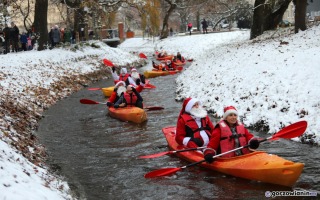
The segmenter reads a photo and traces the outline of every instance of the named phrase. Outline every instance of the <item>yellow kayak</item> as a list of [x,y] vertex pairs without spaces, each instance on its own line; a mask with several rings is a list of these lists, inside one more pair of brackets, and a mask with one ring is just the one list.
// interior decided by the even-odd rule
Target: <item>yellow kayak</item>
[[106,97],[110,97],[112,93],[114,90],[114,86],[110,86],[112,87],[101,88],[102,91],[105,96]]
[[141,123],[147,120],[147,115],[144,109],[142,109],[138,107],[130,107],[118,108],[110,107],[108,108],[109,112],[109,115],[114,118],[118,119],[122,121],[128,121],[136,123]]

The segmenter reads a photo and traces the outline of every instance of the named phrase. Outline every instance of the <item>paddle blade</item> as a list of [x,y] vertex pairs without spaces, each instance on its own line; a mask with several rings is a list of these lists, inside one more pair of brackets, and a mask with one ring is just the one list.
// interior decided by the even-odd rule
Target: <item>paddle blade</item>
[[178,70],[180,71],[184,69],[183,68],[182,66],[178,66],[177,69]]
[[85,104],[98,104],[100,103],[89,99],[82,99],[81,98],[80,103]]
[[144,109],[151,110],[163,110],[164,108],[165,107],[155,106],[147,106],[149,107],[145,107]]
[[94,91],[101,90],[101,88],[88,88],[89,91]]
[[113,67],[114,65],[111,61],[107,59],[103,59],[103,62],[106,66]]
[[157,177],[170,175],[176,172],[181,170],[183,168],[162,168],[164,169],[160,169],[152,171],[144,175],[145,178],[152,178]]
[[154,154],[142,156],[138,157],[144,159],[151,158],[155,158],[160,157],[164,155],[170,154],[172,152],[167,151],[169,152],[162,152]]
[[157,87],[151,84],[147,83],[146,83],[144,87],[144,88],[151,89],[155,88]]
[[140,58],[147,59],[147,56],[145,54],[141,53],[139,55]]
[[276,140],[280,138],[289,139],[297,137],[302,135],[305,131],[307,127],[307,122],[305,121],[300,121],[283,128],[283,129],[278,132],[272,136],[272,140]]

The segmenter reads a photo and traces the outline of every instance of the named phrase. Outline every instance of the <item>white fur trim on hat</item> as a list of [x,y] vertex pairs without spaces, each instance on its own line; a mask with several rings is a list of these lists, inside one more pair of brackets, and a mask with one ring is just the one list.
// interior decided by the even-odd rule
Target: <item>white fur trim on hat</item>
[[198,99],[194,98],[192,98],[187,104],[185,108],[185,112],[191,113],[190,112],[190,111],[194,105],[194,104],[198,102],[199,104],[200,102]]
[[227,116],[231,114],[235,114],[238,115],[238,114],[237,110],[233,109],[229,109],[224,113],[223,118],[224,119],[226,119]]
[[127,69],[125,68],[121,68],[121,73],[124,74],[122,73],[126,74],[127,73]]
[[124,81],[120,81],[116,83],[115,87],[118,87],[122,82],[123,86],[127,86],[126,85]]
[[138,70],[135,68],[133,68],[132,67],[131,72],[136,71]]

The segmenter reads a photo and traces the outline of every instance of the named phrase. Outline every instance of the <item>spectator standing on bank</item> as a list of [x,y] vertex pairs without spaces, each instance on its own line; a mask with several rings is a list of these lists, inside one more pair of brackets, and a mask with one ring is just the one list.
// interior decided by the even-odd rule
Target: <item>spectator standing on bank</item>
[[27,47],[28,51],[33,49],[32,41],[31,37],[27,37]]
[[11,22],[10,37],[11,42],[12,46],[12,53],[13,51],[18,52],[19,48],[18,44],[19,40],[19,31],[18,27],[13,23],[15,22]]
[[191,35],[192,29],[192,23],[190,22],[189,21],[188,26],[187,24],[189,34]]
[[204,18],[202,22],[201,21],[203,32],[204,35],[206,33],[207,35],[207,29],[208,25],[206,20]]
[[28,42],[27,38],[27,34],[24,32],[20,35],[20,39],[21,47],[23,51],[27,51],[27,42]]
[[69,28],[65,28],[64,37],[64,42],[69,43],[71,43],[72,37],[72,36],[71,32]]
[[4,46],[5,44],[5,53],[9,53],[10,51],[10,29],[7,24],[5,24],[5,28],[3,30],[5,42]]
[[60,41],[60,31],[58,27],[58,25],[55,25],[54,29],[53,30],[52,36],[53,40],[53,47],[55,47],[57,43],[58,44]]

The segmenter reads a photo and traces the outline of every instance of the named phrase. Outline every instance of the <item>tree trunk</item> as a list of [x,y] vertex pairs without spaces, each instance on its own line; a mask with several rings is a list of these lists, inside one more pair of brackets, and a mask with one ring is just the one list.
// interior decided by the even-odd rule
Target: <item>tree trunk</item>
[[265,16],[265,5],[261,6],[258,5],[266,3],[265,2],[265,0],[256,0],[254,6],[255,7],[253,17],[253,24],[252,26],[250,35],[250,39],[253,39],[262,34],[264,30]]
[[307,5],[307,0],[297,0],[299,1],[294,1],[295,7],[296,5],[295,14],[295,33],[298,33],[299,31],[299,29],[303,31],[306,30],[306,20],[305,20]]
[[40,38],[38,40],[38,51],[45,49],[44,46],[48,41],[47,19],[48,5],[48,0],[36,0],[35,5],[34,27],[34,29],[35,33],[39,33],[40,34]]
[[269,30],[276,28],[276,27],[282,19],[284,13],[287,9],[289,5],[292,0],[287,0],[283,1],[280,5],[278,5],[276,10],[273,10],[273,5],[268,4],[264,4],[268,2],[269,1],[263,0],[256,0],[254,5],[255,9],[254,8],[253,22],[253,26],[252,24],[250,39],[253,39],[262,34],[263,34],[264,31]]
[[171,14],[174,10],[175,8],[176,10],[176,4],[170,4],[170,6],[168,10],[165,15],[163,22],[163,26],[161,31],[160,38],[161,39],[167,38],[168,36],[169,29],[168,28],[168,21]]

